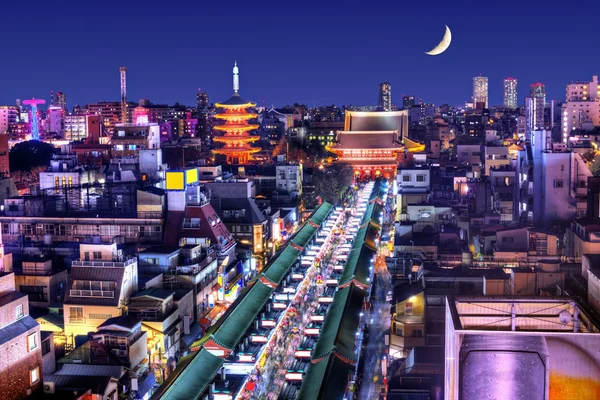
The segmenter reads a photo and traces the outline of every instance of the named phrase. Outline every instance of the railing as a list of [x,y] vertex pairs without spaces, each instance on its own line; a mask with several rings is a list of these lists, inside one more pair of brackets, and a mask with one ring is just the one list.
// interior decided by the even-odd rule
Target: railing
[[114,298],[115,293],[114,291],[92,290],[87,290],[71,289],[70,292],[70,296],[75,297],[83,297],[110,298]]
[[97,261],[77,260],[72,262],[72,266],[76,266],[99,267],[125,267],[130,266],[137,262],[137,258],[133,258],[123,262],[115,261]]

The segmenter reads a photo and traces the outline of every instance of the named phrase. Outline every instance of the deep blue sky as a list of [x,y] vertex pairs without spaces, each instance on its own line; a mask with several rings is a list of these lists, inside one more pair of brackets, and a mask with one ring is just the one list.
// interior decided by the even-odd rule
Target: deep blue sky
[[[471,97],[473,75],[489,76],[490,104],[502,103],[502,79],[510,75],[519,79],[519,103],[523,101],[530,83],[538,81],[546,83],[549,99],[563,100],[565,83],[600,74],[597,21],[600,7],[594,0],[571,0],[554,6],[540,0],[476,1],[378,1],[301,1],[178,0],[162,1],[105,0],[99,1],[2,1],[0,32],[3,42],[0,60],[0,104],[13,104],[16,98],[48,98],[50,90],[66,92],[69,106],[102,100],[119,100],[119,65],[128,67],[128,100],[147,98],[156,103],[176,102],[193,105],[198,86],[209,92],[211,101],[225,100],[231,93],[231,72],[234,60],[238,61],[241,73],[241,95],[258,103],[281,105],[296,102],[309,104],[374,104],[377,100],[377,85],[384,80],[392,83],[393,103],[401,103],[401,94],[414,94],[427,102],[460,104]],[[453,32],[453,43],[446,53],[436,57],[424,55],[443,37],[445,23]]]

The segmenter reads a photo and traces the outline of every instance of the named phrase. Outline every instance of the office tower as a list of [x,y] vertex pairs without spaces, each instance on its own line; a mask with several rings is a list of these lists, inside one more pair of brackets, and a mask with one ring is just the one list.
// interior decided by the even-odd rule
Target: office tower
[[55,105],[59,107],[64,111],[66,112],[67,108],[66,94],[62,92],[57,92],[56,95],[55,101]]
[[517,94],[517,79],[511,77],[504,79],[504,108],[515,109],[517,108],[517,103],[518,99]]
[[202,92],[201,88],[198,88],[197,99],[197,109],[200,110],[208,108],[210,104],[209,101],[209,96],[207,92]]
[[480,76],[473,78],[473,107],[478,109],[478,103],[483,103],[483,108],[488,108],[488,78]]
[[379,107],[384,111],[391,111],[392,107],[391,96],[391,86],[388,82],[384,82],[379,84]]
[[593,76],[591,82],[579,81],[566,86],[566,100],[561,109],[562,133],[563,142],[565,143],[572,130],[591,130],[595,127],[600,127],[600,83],[597,76]]

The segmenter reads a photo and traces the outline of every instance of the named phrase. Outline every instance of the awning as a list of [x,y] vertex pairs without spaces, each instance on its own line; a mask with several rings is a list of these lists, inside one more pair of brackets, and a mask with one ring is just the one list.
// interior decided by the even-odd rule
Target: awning
[[156,383],[156,381],[154,375],[155,374],[149,373],[146,377],[142,382],[138,384],[138,389],[136,393],[136,399],[143,399],[152,389]]

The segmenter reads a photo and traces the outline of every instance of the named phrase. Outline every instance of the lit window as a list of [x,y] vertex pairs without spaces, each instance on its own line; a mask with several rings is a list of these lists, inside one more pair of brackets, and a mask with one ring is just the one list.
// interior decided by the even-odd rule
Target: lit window
[[38,382],[40,377],[39,374],[39,366],[37,366],[30,370],[30,384],[32,385]]
[[22,304],[18,304],[16,307],[16,318],[19,319],[23,317],[23,306]]
[[36,349],[37,347],[37,334],[35,333],[31,334],[27,337],[28,348],[28,351],[31,351]]

